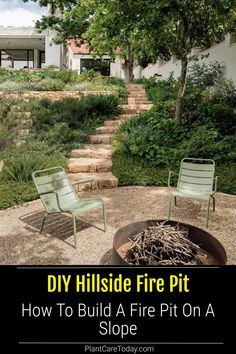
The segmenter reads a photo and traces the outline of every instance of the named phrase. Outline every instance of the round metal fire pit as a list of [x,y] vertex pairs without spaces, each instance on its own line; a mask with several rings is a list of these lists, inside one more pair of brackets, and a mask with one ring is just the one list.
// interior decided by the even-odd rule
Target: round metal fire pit
[[[190,240],[200,246],[204,250],[215,260],[214,265],[223,265],[227,263],[227,257],[226,252],[224,248],[220,242],[208,232],[197,227],[188,224],[172,221],[165,221],[166,225],[175,226],[178,224],[180,228],[188,229],[188,236]],[[132,240],[135,235],[141,232],[154,223],[161,222],[165,220],[147,220],[133,223],[119,229],[116,233],[114,237],[113,244],[113,249],[112,264],[117,265],[129,265],[124,258],[123,252],[121,251],[123,246],[131,239]]]

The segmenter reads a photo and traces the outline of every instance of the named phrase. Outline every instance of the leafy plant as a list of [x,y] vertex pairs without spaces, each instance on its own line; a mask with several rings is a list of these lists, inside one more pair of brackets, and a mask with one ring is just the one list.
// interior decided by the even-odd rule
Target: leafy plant
[[97,117],[113,116],[119,112],[119,108],[118,107],[119,101],[118,97],[109,95],[105,96],[94,96],[92,95],[90,96],[81,97],[81,99],[66,98],[58,101],[54,101],[44,100],[39,103],[37,107],[34,108],[34,126],[37,131],[45,128],[45,125],[52,126],[56,123],[66,123],[70,128],[75,129],[80,129],[82,124],[86,124],[90,121]]
[[90,81],[94,81],[94,79],[96,79],[101,78],[101,74],[98,72],[92,69],[88,70],[87,70],[83,72],[78,76],[77,81],[78,82]]
[[[170,167],[158,168],[152,167],[147,161],[143,159],[139,159],[129,156],[120,152],[115,152],[112,157],[113,163],[113,173],[118,177],[120,186],[138,185],[145,186],[153,185],[158,186],[167,186],[168,174]],[[216,166],[216,173],[219,177],[218,184],[218,191],[231,194],[236,194],[236,180],[235,175],[236,167],[236,163],[231,163],[230,165],[226,165],[218,162]],[[172,164],[171,169],[178,171],[179,167],[180,159],[180,155],[175,166]]]
[[0,151],[2,151],[6,149],[13,143],[14,139],[14,135],[8,131],[4,129],[4,130],[0,128]]
[[0,91],[9,92],[21,92],[25,90],[26,89],[26,85],[23,83],[7,80],[5,81],[0,83]]
[[215,82],[214,89],[214,94],[218,99],[223,100],[230,104],[234,107],[236,107],[236,87],[233,81],[231,80],[229,80],[223,77],[221,77]]
[[31,201],[38,198],[38,194],[34,185],[33,182],[25,182],[5,181],[0,179],[0,210],[3,209],[10,207],[17,204],[22,204],[20,203]]
[[187,82],[188,80],[188,83],[199,88],[199,87],[203,89],[210,87],[215,85],[220,78],[222,77],[224,69],[224,65],[223,64],[216,61],[212,62],[208,63],[210,64],[202,63],[203,64],[196,63],[190,67],[189,68],[189,72]]
[[32,173],[36,170],[44,169],[44,168],[48,167],[49,160],[43,155],[39,154],[34,156],[29,154],[25,154],[20,156],[16,159],[14,158],[7,159],[4,164],[3,172],[3,178],[7,180],[12,180],[18,182],[27,182],[32,180]]
[[37,81],[28,83],[27,88],[31,90],[38,91],[60,91],[64,89],[65,84],[61,79],[57,79],[45,78],[40,81]]

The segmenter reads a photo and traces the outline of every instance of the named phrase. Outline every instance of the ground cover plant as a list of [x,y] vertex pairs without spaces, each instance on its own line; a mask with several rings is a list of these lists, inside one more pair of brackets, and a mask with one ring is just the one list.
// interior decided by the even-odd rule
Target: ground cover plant
[[[102,124],[105,119],[113,119],[119,112],[119,97],[110,95],[98,96],[84,96],[79,99],[67,98],[56,101],[52,101],[47,99],[39,100],[36,99],[29,102],[13,99],[8,100],[0,99],[0,160],[5,162],[1,173],[0,171],[0,210],[11,206],[17,204],[37,198],[37,193],[32,181],[32,171],[44,168],[58,166],[66,167],[67,163],[68,157],[72,148],[77,148],[88,142],[90,134],[95,133],[95,128]],[[26,127],[29,128],[29,134],[24,136],[19,136],[19,131]]]
[[127,90],[123,81],[124,80],[110,77],[103,77],[100,73],[93,70],[87,70],[79,75],[76,71],[70,70],[64,71],[60,71],[54,68],[50,68],[37,70],[27,70],[23,69],[19,70],[11,70],[3,68],[0,68],[0,91],[8,93],[14,93],[16,92],[21,93],[29,91],[78,91],[82,93],[85,91],[108,92],[119,97],[124,101],[127,97]]
[[171,76],[168,80],[158,81],[153,78],[146,80],[142,80],[146,88],[149,98],[154,101],[154,107],[147,113],[139,115],[135,118],[122,124],[114,140],[115,153],[113,157],[114,174],[119,178],[120,185],[140,184],[145,185],[166,185],[167,181],[168,171],[173,169],[178,172],[181,159],[185,157],[211,158],[215,160],[219,177],[220,175],[218,190],[236,195],[236,88],[232,81],[224,79],[222,75],[223,66],[217,63],[211,63],[209,67],[197,64],[193,66],[189,74],[181,121],[177,122],[174,115],[175,111],[175,99],[178,88],[178,81]]

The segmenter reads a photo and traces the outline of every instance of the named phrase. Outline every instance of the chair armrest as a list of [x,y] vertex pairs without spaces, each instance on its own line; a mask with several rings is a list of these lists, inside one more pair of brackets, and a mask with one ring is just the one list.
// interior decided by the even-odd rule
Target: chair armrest
[[81,184],[86,183],[87,183],[91,182],[91,186],[92,188],[92,183],[95,182],[96,187],[96,191],[97,197],[99,196],[99,192],[98,183],[95,179],[86,179],[88,180],[83,180],[73,183],[72,186]]
[[168,187],[171,188],[172,188],[171,183],[171,176],[173,175],[177,175],[178,176],[180,175],[172,171],[169,171],[168,180]]
[[59,210],[63,212],[63,210],[60,206],[60,204],[58,194],[56,191],[49,191],[45,192],[39,193],[39,196],[41,196],[49,194],[55,194],[56,196],[57,205]]
[[91,182],[95,182],[96,184],[97,181],[93,179],[86,179],[88,180],[83,180],[73,183],[72,186],[79,184]]

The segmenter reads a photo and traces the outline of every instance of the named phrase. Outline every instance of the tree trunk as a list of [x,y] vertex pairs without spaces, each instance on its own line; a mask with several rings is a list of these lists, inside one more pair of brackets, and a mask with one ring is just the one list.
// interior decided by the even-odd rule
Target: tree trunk
[[132,50],[131,46],[129,46],[128,55],[128,72],[129,82],[133,82],[134,78],[134,72],[133,74],[134,68],[134,60],[132,52]]
[[126,83],[130,83],[133,82],[134,78],[133,72],[134,64],[134,60],[132,52],[132,48],[130,44],[128,47],[127,58],[126,58],[124,66],[125,80]]
[[128,64],[128,74],[129,82],[133,82],[134,78],[133,71],[133,65],[134,67],[133,63],[133,59],[131,59],[131,60]]
[[188,61],[186,57],[183,57],[181,61],[181,73],[179,83],[179,88],[177,97],[176,104],[175,118],[177,122],[179,122],[181,121],[182,111],[183,100],[185,93],[186,85],[186,81],[187,69]]

